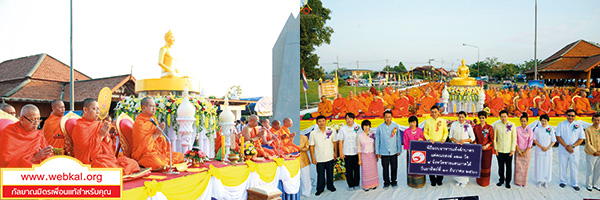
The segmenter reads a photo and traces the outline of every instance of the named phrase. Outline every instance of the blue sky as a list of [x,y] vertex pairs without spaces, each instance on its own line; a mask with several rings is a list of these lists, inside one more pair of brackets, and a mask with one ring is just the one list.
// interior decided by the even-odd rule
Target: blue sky
[[[463,47],[463,42],[480,47],[480,59],[483,60],[487,57],[497,57],[499,61],[519,64],[534,57],[534,0],[478,1],[457,0],[453,1],[412,1],[384,0],[380,1],[334,0],[325,0],[322,5],[331,10],[331,18],[326,25],[334,29],[330,44],[318,47],[316,52],[320,57],[320,64],[328,72],[335,68],[336,55],[339,57],[340,67],[356,68],[356,61],[359,61],[359,67],[374,70],[380,70],[385,66],[387,58],[392,67],[402,60],[406,67],[425,65],[429,58],[436,59],[431,63],[436,67],[443,67],[447,69],[456,69],[461,59],[465,59],[468,65],[477,61],[477,49],[472,47]],[[562,1],[554,0],[539,0],[538,5],[538,39],[537,58],[543,60],[566,45],[580,39],[596,42],[600,42],[600,1],[592,0]]]

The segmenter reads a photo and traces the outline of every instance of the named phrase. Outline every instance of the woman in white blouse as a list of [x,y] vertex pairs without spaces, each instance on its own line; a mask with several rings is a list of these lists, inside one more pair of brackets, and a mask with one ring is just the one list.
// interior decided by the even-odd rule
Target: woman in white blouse
[[533,141],[536,146],[535,149],[535,155],[534,160],[535,164],[534,173],[534,177],[538,182],[537,187],[542,187],[547,188],[547,183],[551,181],[552,175],[552,158],[553,152],[552,148],[556,141],[555,132],[554,128],[553,128],[548,125],[549,119],[550,119],[548,115],[545,114],[540,116],[541,127],[536,127],[534,131],[534,139]]
[[[475,136],[473,131],[473,127],[466,120],[466,114],[463,110],[458,113],[458,118],[459,120],[452,123],[450,131],[450,137],[451,141],[457,144],[461,145],[465,143],[470,143],[475,140]],[[453,178],[457,181],[456,186],[465,187],[469,181],[469,177],[455,177]]]

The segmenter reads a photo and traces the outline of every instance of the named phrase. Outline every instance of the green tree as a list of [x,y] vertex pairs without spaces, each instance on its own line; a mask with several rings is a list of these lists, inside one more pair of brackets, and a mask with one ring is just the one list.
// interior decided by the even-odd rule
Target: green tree
[[[528,61],[523,62],[525,63],[520,65],[519,66],[519,73],[522,73],[526,71],[530,70],[534,68],[534,59],[532,59]],[[542,60],[538,59],[537,60],[537,65],[539,66],[541,64]]]
[[519,72],[519,68],[517,65],[510,63],[508,64],[504,64],[500,66],[496,67],[493,68],[493,71],[492,76],[497,79],[499,80],[503,80],[510,79]]
[[406,72],[408,71],[405,66],[404,66],[402,62],[398,62],[400,63],[398,65],[394,67],[394,71],[401,72]]
[[473,64],[469,65],[468,65],[471,77],[477,77],[478,73],[478,68],[479,70],[479,75],[482,76],[493,76],[493,71],[495,67],[505,64],[497,60],[499,59],[495,57],[488,57],[482,61],[479,61]]
[[315,79],[322,78],[325,70],[321,67],[317,67],[319,64],[319,56],[314,53],[315,47],[321,46],[323,44],[330,44],[330,38],[333,31],[332,27],[325,26],[326,21],[331,19],[329,15],[331,11],[329,9],[322,7],[322,2],[319,0],[309,1],[309,7],[312,9],[309,14],[300,13],[300,61],[301,69],[304,69],[308,79]]
[[242,90],[240,85],[234,85],[227,89],[227,94],[222,98],[224,99],[226,97],[230,99],[233,97],[240,98],[242,94]]

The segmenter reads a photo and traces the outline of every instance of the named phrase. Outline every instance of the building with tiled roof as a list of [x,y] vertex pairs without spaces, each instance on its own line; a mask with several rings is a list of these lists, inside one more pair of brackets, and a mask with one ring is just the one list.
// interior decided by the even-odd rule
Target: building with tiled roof
[[[68,110],[70,98],[70,67],[49,55],[44,53],[35,55],[8,60],[0,63],[0,101],[8,103],[14,106],[18,113],[23,105],[32,103],[40,108],[40,113],[43,118],[47,117],[51,112],[50,101],[57,99],[63,99]],[[83,100],[87,98],[97,98],[100,90],[104,87],[110,87],[113,93],[113,102],[112,106],[123,96],[135,95],[135,78],[130,75],[124,75],[94,79],[74,69],[75,110],[81,110]]]
[[[545,79],[564,79],[587,80],[587,87],[590,87],[590,79],[600,78],[600,47],[594,44],[584,40],[579,40],[567,45],[549,57],[542,61],[538,67],[538,74],[542,76]],[[534,69],[525,72],[525,73],[529,79],[533,79],[534,73]]]

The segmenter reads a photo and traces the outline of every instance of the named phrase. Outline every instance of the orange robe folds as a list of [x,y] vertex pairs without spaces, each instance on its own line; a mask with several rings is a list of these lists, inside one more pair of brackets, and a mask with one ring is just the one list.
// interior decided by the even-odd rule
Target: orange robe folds
[[[539,103],[538,115],[541,115],[546,114],[552,117],[556,116],[556,112],[552,110],[552,105],[551,101],[547,98],[546,97],[545,101],[541,101],[541,100],[537,103]],[[547,109],[550,112],[546,112]]]
[[[260,157],[271,157],[276,155],[275,151],[271,150],[267,148],[262,147],[262,138],[260,138],[254,141],[254,145],[257,151],[257,156]],[[250,132],[251,138],[256,137],[258,134],[258,129],[261,128],[257,126],[253,128],[252,127]]]
[[324,115],[322,116],[328,117],[332,115],[333,107],[333,106],[330,100],[326,100],[326,101],[323,102],[323,101],[319,103],[318,107],[318,111],[311,114],[312,118],[317,117],[320,115]]
[[[154,169],[157,169],[166,165],[169,165],[170,151],[171,150],[170,145],[162,135],[158,137],[154,138],[153,137],[157,127],[150,121],[150,117],[143,114],[139,114],[136,119],[133,126],[133,142],[132,140],[133,149],[132,158],[138,161],[140,165]],[[179,152],[172,152],[172,163],[175,164],[183,162],[184,158],[183,154]]]
[[99,121],[90,121],[84,118],[77,119],[77,121],[72,133],[74,156],[84,164],[91,164],[92,167],[99,168],[123,168],[123,174],[126,175],[138,172],[140,171],[138,164],[135,160],[122,156],[118,158],[115,157],[115,153],[113,147],[113,142],[109,136],[101,138],[100,135],[100,130],[103,124]]
[[494,97],[490,102],[489,106],[491,115],[494,116],[499,116],[499,112],[502,110],[504,110],[504,99],[500,97]]
[[[64,139],[62,136],[63,134],[60,127],[60,122],[62,118],[57,116],[53,114],[52,114],[45,120],[44,125],[42,131],[46,140],[48,144],[55,148],[65,148]],[[57,136],[60,135],[60,137],[56,138],[54,137]]]
[[566,100],[562,100],[559,98],[557,98],[553,100],[553,102],[555,106],[554,111],[555,111],[557,115],[562,115],[566,114],[566,112],[569,108],[569,106]]
[[517,108],[515,111],[515,116],[518,117],[522,116],[522,113],[523,111],[527,113],[529,117],[530,116],[533,116],[533,112],[529,109],[531,106],[530,100],[527,98],[522,98],[517,101]]
[[282,126],[280,130],[280,136],[282,148],[282,149],[287,147],[288,151],[287,153],[291,153],[300,151],[300,149],[297,145],[293,143],[293,138],[290,137],[291,135],[289,128]]
[[28,168],[32,167],[32,164],[40,164],[38,163],[32,163],[31,160],[36,153],[42,148],[48,146],[48,145],[41,130],[36,130],[29,132],[22,128],[19,122],[16,122],[5,127],[5,128],[0,134],[0,168]]
[[[266,135],[267,141],[273,140],[269,146],[273,148],[274,152],[277,153],[277,151],[280,151],[281,154],[286,154],[286,152],[280,147],[279,143],[281,143],[278,138],[274,138],[271,134]],[[279,137],[281,130],[277,130],[271,126],[270,131],[278,137]]]
[[347,112],[346,107],[345,105],[347,100],[346,99],[342,97],[343,98],[338,98],[334,100],[333,105],[333,115],[336,116],[339,114],[339,117],[344,118]]
[[416,113],[416,114],[421,115],[425,114],[429,114],[430,112],[431,107],[435,105],[436,104],[436,100],[433,97],[429,96],[425,96],[420,102],[421,104],[419,108]]
[[574,106],[573,106],[577,113],[578,114],[594,114],[597,113],[593,110],[592,109],[589,101],[588,98],[584,97],[580,97],[578,96],[574,98]]
[[384,105],[384,104],[382,99],[378,99],[376,100],[371,102],[368,112],[365,114],[366,116],[383,117]]
[[392,113],[394,117],[402,117],[409,116],[410,114],[408,110],[409,108],[409,99],[406,97],[402,97],[404,98],[399,98],[395,103],[395,107],[393,111],[392,109]]
[[[361,103],[355,98],[351,100],[348,100],[346,103],[346,107],[347,113],[352,113],[356,116],[357,116],[361,113],[359,111],[361,108]],[[363,111],[364,113],[364,110]]]

